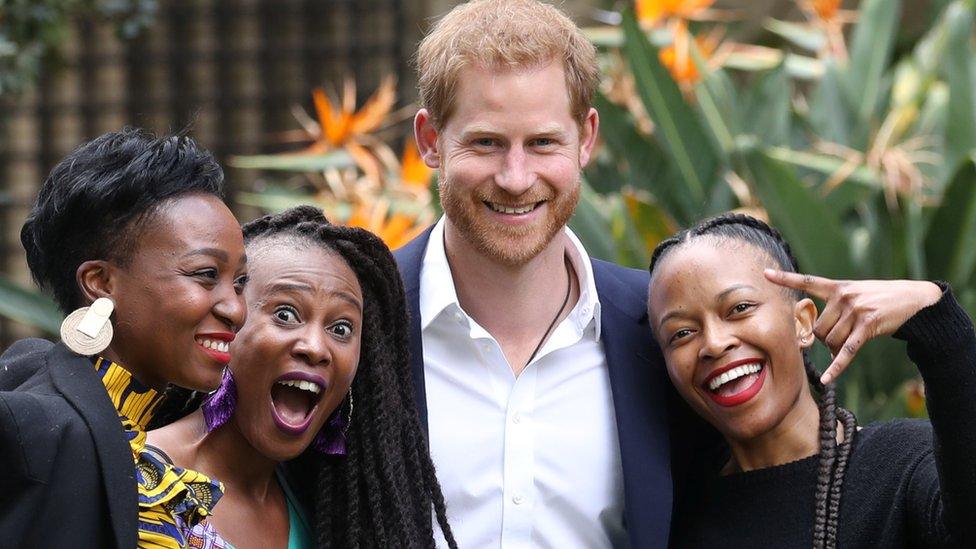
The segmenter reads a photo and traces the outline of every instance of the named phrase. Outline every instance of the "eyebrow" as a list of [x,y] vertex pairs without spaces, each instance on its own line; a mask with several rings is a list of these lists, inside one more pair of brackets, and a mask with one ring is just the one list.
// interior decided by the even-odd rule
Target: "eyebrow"
[[[736,284],[725,289],[717,294],[715,300],[719,301],[727,297],[728,295],[740,290],[749,289],[755,290],[756,288],[748,284]],[[681,317],[686,315],[680,310],[673,310],[664,315],[658,323],[658,329],[660,329],[666,321],[676,317]]]
[[[461,135],[466,137],[473,135],[484,134],[497,135],[503,133],[497,128],[483,124],[476,124],[463,130]],[[560,124],[548,124],[528,133],[533,136],[546,135],[564,134],[565,130]]]
[[756,290],[755,287],[748,284],[736,284],[727,288],[721,292],[716,295],[716,300],[720,300],[725,298],[730,294],[743,289],[749,289]]
[[194,250],[184,254],[184,257],[188,257],[198,255],[204,255],[213,257],[224,262],[229,262],[229,257],[226,251],[215,248],[210,247],[206,248],[202,248]]
[[[312,287],[306,284],[285,282],[279,282],[271,285],[268,290],[268,294],[272,294],[282,292],[309,292],[313,291]],[[335,291],[330,294],[348,302],[362,311],[362,303],[353,295],[344,291]]]

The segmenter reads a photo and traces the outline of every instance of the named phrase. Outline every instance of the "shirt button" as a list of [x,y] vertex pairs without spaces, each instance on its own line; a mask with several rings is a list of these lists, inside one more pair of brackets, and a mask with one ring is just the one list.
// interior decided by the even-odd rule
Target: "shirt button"
[[490,352],[492,349],[490,344],[488,343],[483,343],[482,346],[483,351],[486,352]]
[[454,316],[455,316],[456,321],[463,324],[464,318],[461,312],[456,312]]
[[516,412],[513,416],[512,420],[515,424],[519,424],[521,421],[521,416],[520,412]]
[[516,505],[521,505],[525,502],[525,498],[521,495],[515,495],[512,499],[513,503]]

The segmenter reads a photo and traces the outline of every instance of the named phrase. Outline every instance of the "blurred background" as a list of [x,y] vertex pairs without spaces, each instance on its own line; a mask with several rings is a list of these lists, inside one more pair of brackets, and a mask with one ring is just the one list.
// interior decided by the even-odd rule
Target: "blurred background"
[[[600,150],[586,172],[581,202],[572,225],[594,256],[645,269],[652,249],[662,238],[706,216],[737,209],[770,220],[792,243],[803,270],[832,277],[940,279],[950,281],[971,314],[976,313],[976,60],[974,53],[974,0],[569,0],[557,3],[574,17],[599,49],[603,81],[596,102],[602,125]],[[457,3],[449,0],[10,0],[0,3],[0,347],[27,335],[53,336],[62,318],[29,281],[18,231],[45,175],[58,160],[83,141],[127,124],[145,127],[160,133],[187,131],[216,154],[226,168],[230,204],[242,221],[299,203],[317,203],[335,221],[371,229],[394,248],[406,242],[439,216],[435,180],[416,155],[410,129],[416,94],[411,54],[431,21]],[[870,342],[841,381],[842,399],[862,420],[925,415],[924,390],[899,341]],[[818,364],[830,358],[819,348]]]

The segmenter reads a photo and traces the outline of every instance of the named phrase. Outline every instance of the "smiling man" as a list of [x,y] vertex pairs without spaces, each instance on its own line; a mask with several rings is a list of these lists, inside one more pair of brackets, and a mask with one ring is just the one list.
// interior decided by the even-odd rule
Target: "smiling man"
[[598,133],[599,115],[590,103],[599,78],[594,48],[569,19],[550,5],[530,0],[478,0],[457,7],[443,18],[421,44],[418,55],[421,108],[415,118],[415,134],[424,163],[438,171],[444,218],[397,253],[412,315],[411,342],[418,406],[428,428],[430,448],[444,492],[453,530],[460,547],[665,547],[672,503],[666,374],[646,323],[647,274],[591,259],[567,224],[579,200],[581,169],[589,162]]

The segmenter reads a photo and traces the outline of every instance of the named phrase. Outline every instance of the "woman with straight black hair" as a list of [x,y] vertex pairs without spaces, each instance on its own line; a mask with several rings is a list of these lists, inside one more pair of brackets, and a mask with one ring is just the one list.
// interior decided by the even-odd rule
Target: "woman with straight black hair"
[[[650,267],[649,319],[676,389],[694,410],[723,434],[731,452],[730,459],[695,476],[678,507],[670,545],[677,547],[976,547],[976,380],[976,339],[972,322],[946,284],[921,281],[840,281],[801,274],[789,246],[773,228],[750,216],[730,214],[709,219],[664,241],[655,249]],[[887,335],[903,340],[924,381],[930,420],[898,420],[859,427],[853,414],[837,405],[833,382],[867,340]],[[805,355],[815,336],[826,343],[835,359],[822,376]],[[826,302],[820,315],[807,293]]]
[[[302,206],[244,224],[243,230],[249,263],[249,281],[245,291],[249,317],[232,346],[233,356],[221,388],[196,411],[148,435],[165,460],[219,476],[227,488],[221,504],[207,521],[186,530],[193,546],[208,547],[317,547],[434,548],[436,539],[456,548],[415,405],[409,364],[404,291],[392,254],[379,238],[364,230],[333,225],[314,207]],[[192,398],[175,396],[159,419],[164,422],[195,406]]]
[[230,355],[228,347],[247,314],[241,294],[247,270],[240,227],[221,199],[223,174],[214,157],[186,136],[155,137],[134,128],[105,134],[79,147],[53,167],[20,234],[31,272],[37,284],[51,293],[66,317],[57,344],[34,338],[15,343],[0,359],[0,545],[13,547],[178,548],[185,544],[176,521],[195,523],[207,516],[222,493],[219,483],[202,474],[160,462],[145,451],[145,429],[169,384],[205,391],[216,389]]

